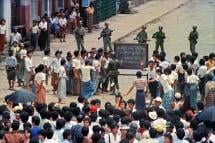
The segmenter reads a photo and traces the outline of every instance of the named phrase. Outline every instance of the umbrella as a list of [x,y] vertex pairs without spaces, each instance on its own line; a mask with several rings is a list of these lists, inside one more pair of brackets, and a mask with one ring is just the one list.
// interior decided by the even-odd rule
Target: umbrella
[[199,119],[202,121],[204,121],[215,122],[215,106],[212,106],[207,108],[203,111],[202,112],[200,115]]
[[10,101],[11,101],[15,103],[25,103],[32,102],[34,101],[36,97],[35,94],[26,90],[18,90],[16,91],[11,94],[7,96],[7,100]]

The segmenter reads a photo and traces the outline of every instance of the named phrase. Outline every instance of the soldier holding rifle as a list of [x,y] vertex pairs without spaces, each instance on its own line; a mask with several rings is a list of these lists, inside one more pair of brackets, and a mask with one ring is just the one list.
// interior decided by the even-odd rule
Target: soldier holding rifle
[[148,40],[149,42],[146,30],[146,26],[143,26],[141,31],[137,34],[136,38],[133,39],[138,41],[138,43],[141,43],[146,44],[147,42]]
[[111,38],[113,30],[112,31],[109,27],[109,23],[106,22],[105,25],[105,27],[102,31],[99,38],[98,37],[98,41],[100,38],[103,38],[104,50],[106,53],[107,51],[107,47],[109,47],[109,50],[112,51],[113,51],[112,48],[111,42]]

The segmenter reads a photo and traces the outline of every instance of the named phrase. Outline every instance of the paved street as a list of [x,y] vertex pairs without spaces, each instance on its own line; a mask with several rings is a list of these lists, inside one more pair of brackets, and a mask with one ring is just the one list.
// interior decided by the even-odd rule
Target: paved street
[[[173,56],[182,51],[189,52],[187,36],[191,29],[193,25],[197,25],[200,34],[200,38],[197,47],[197,51],[202,55],[207,54],[211,51],[214,51],[215,43],[214,38],[215,40],[215,15],[214,17],[215,9],[215,4],[214,0],[172,0],[155,0],[145,3],[147,4],[142,5],[135,9],[139,12],[135,14],[125,15],[118,15],[108,20],[111,24],[110,27],[116,30],[113,34],[112,40],[114,41],[120,38],[125,35],[127,35],[122,41],[131,42],[135,42],[132,40],[136,34],[135,32],[128,36],[127,34],[140,27],[146,23],[153,21],[154,22],[149,24],[147,30],[150,38],[157,29],[158,25],[164,26],[164,31],[166,32],[167,38],[165,45],[165,50],[167,51],[167,55],[168,59],[172,60]],[[75,49],[76,45],[73,35],[69,34],[67,37],[67,43],[60,43],[58,39],[53,40],[51,43],[52,56],[56,49],[62,49],[64,56],[67,51],[72,51]],[[85,38],[86,48],[90,49],[93,47],[102,47],[102,40],[98,41],[97,39],[101,30],[97,30],[92,33],[87,35]],[[2,100],[5,95],[9,94],[5,71],[1,69],[0,74],[0,103],[2,103]],[[121,92],[124,93],[128,90],[129,87],[132,83],[134,77],[120,77],[120,82]],[[42,56],[41,52],[35,52],[35,56],[33,57],[33,61],[34,65],[38,65],[40,63]],[[98,97],[103,100],[108,101],[113,101],[113,97],[105,95],[99,95]],[[53,101],[56,102],[57,98],[49,91],[48,98],[49,102]],[[150,56],[154,47],[154,41],[149,42],[149,54]],[[67,104],[77,98],[72,96],[67,98]],[[130,96],[125,98],[134,97],[132,93]],[[104,23],[100,23],[101,29]],[[52,89],[49,86],[48,89]]]

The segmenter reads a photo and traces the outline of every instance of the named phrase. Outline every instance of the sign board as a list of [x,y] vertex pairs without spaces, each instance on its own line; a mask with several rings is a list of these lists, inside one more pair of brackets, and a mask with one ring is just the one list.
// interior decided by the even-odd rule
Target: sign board
[[114,43],[114,50],[117,58],[121,63],[120,69],[140,69],[141,67],[145,67],[147,62],[148,62],[148,44],[144,44],[126,43]]

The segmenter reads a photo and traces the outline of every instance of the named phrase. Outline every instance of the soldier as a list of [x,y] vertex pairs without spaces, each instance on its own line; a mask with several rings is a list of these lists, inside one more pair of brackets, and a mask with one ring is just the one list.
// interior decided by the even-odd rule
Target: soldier
[[107,51],[107,45],[109,47],[110,51],[114,51],[112,49],[111,41],[111,38],[113,30],[112,31],[109,27],[109,23],[106,22],[105,25],[105,27],[102,31],[99,38],[97,39],[103,38],[104,50],[106,53]]
[[118,93],[119,91],[118,76],[119,72],[118,71],[120,64],[120,62],[116,59],[116,55],[114,54],[113,53],[112,58],[109,63],[107,68],[107,72],[110,78],[110,83],[112,94],[110,95],[116,95],[116,92],[115,90],[116,88]]
[[143,26],[141,31],[139,32],[134,40],[138,40],[138,43],[146,43],[148,40],[147,32],[144,30],[146,30],[146,26]]
[[190,50],[192,54],[195,53],[195,45],[197,44],[197,40],[199,35],[196,29],[197,29],[197,26],[193,26],[193,31],[190,32],[188,40],[189,40],[190,44]]
[[161,30],[163,30],[163,27],[161,26],[159,26],[159,31],[153,34],[152,38],[156,39],[156,43],[155,50],[158,51],[160,45],[161,48],[161,51],[164,52],[164,40],[166,37],[165,38],[165,33]]
[[85,31],[84,26],[83,28],[81,21],[80,23],[79,21],[78,26],[75,30],[75,37],[77,45],[78,50],[80,51],[82,49],[83,51],[84,47],[84,41]]

